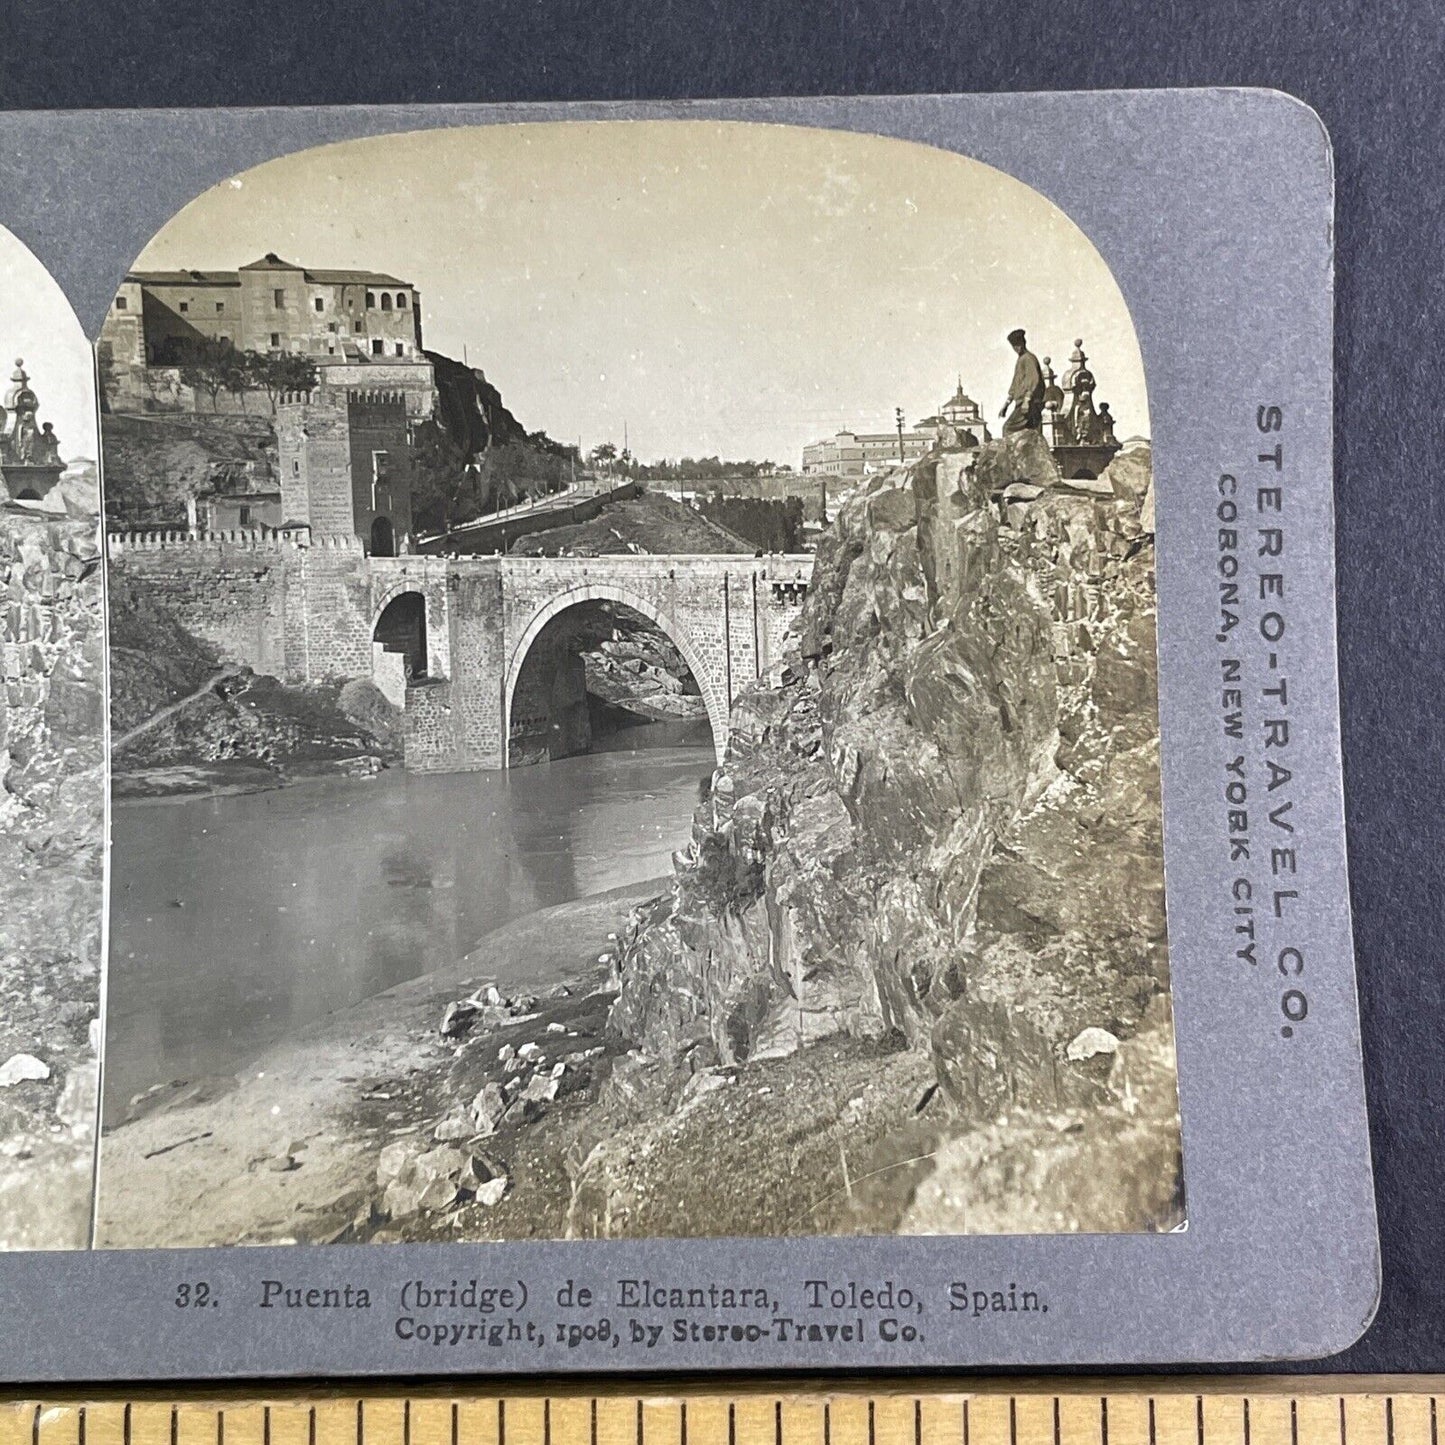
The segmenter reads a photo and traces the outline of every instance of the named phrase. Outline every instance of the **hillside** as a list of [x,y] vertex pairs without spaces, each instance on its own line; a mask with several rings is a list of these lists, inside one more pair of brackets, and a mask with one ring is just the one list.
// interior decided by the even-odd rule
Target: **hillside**
[[514,556],[601,556],[633,553],[685,555],[735,553],[754,555],[755,546],[663,492],[647,492],[630,499],[609,503],[597,517],[585,522],[559,526],[519,538],[510,549]]
[[274,489],[279,485],[275,434],[271,416],[198,413],[156,413],[148,414],[104,414],[102,420],[106,521],[136,526],[185,526],[187,498],[221,475],[248,477],[254,490]]
[[223,663],[213,648],[194,637],[174,615],[148,595],[118,563],[109,569],[109,641],[113,787],[116,798],[199,791],[268,788],[309,774],[338,770],[366,774],[397,760],[400,752],[397,712],[369,681],[356,680],[345,685],[294,686]]
[[[102,417],[107,520],[129,526],[184,527],[187,498],[220,478],[260,491],[279,487],[275,426],[264,395],[250,397],[251,414],[200,412],[106,413]],[[435,416],[463,458],[487,457],[486,475],[496,502],[524,494],[538,483],[557,487],[569,465],[565,449],[538,434],[529,434],[479,368],[468,367],[439,353],[427,352],[434,369],[437,392]]]

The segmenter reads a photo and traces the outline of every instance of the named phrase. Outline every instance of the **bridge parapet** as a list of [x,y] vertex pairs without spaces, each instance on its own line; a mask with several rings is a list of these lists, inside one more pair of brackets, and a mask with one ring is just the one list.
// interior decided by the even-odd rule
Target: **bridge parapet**
[[[677,554],[638,553],[595,556],[529,557],[506,556],[499,559],[475,559],[480,562],[499,561],[506,572],[518,576],[550,577],[560,580],[571,576],[625,577],[655,582],[663,577],[670,581],[694,577],[702,578],[754,574],[762,580],[806,580],[811,577],[814,560],[813,554],[768,554],[760,557],[731,553]],[[463,559],[455,565],[465,565],[472,559]]]
[[[595,557],[505,557],[494,560],[502,580],[505,671],[503,764],[508,762],[506,747],[517,722],[514,712],[527,656],[551,621],[573,607],[593,601],[628,607],[655,625],[676,645],[704,697],[719,761],[726,749],[732,700],[766,671],[783,650],[785,636],[802,605],[814,564],[812,554],[626,554]],[[528,700],[534,706],[547,689],[532,688]]]

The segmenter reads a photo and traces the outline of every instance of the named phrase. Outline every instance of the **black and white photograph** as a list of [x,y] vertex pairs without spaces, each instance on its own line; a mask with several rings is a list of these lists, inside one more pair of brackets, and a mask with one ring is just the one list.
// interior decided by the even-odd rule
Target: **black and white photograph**
[[1050,199],[998,169],[938,148],[860,133],[722,121],[630,120],[455,127],[358,139],[281,156],[202,193],[159,230],[118,286],[97,341],[109,626],[111,810],[109,954],[95,1242],[102,1247],[733,1236],[1141,1233],[1186,1227],[1164,896],[1150,412],[1141,348],[1119,285],[1089,238]]
[[45,269],[14,235],[0,227],[0,576],[4,585],[0,616],[0,986],[0,1250],[83,1249],[90,1242],[102,985],[105,654],[97,427],[92,350],[67,298]]

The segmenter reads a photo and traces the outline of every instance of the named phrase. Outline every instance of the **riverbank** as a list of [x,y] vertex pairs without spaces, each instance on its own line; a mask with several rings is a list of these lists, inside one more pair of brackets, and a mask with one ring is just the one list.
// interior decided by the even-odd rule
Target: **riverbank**
[[[498,929],[461,963],[388,990],[273,1047],[229,1083],[208,1079],[150,1096],[136,1118],[104,1133],[97,1241],[103,1248],[586,1237],[889,1233],[897,1231],[946,1125],[926,1055],[881,1043],[833,1040],[794,1055],[733,1068],[672,1066],[631,1053],[606,1027],[618,941],[663,886],[660,879],[540,911]],[[493,1192],[469,1188],[435,1208],[412,1208],[387,1187],[410,1160],[453,1153],[499,1182]],[[441,1032],[453,1004],[466,997],[516,999],[518,960],[525,960],[528,994],[519,998],[520,1016]],[[505,1111],[481,1134],[476,1109],[489,1096]]]
[[[105,1132],[102,1143],[97,1242],[103,1247],[162,1247],[299,1242],[375,1237],[383,1223],[373,1212],[379,1156],[388,1143],[425,1136],[424,1128],[448,1099],[448,1072],[458,1048],[437,1029],[447,1004],[466,992],[515,977],[517,962],[524,959],[529,988],[541,994],[557,990],[534,1017],[514,1027],[515,1045],[556,1036],[547,1025],[561,1023],[572,1052],[598,1047],[610,997],[599,991],[607,970],[596,962],[635,906],[661,890],[657,883],[634,885],[533,913],[497,929],[456,966],[410,980],[316,1023],[269,1049],[233,1080],[198,1080],[152,1096],[140,1116]],[[544,1184],[555,1207],[539,1210],[539,1220],[556,1216],[556,1186]]]

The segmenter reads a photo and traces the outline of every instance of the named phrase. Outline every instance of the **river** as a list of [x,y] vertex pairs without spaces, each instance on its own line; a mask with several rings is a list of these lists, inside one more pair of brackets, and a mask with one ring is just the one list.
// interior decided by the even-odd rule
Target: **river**
[[[412,776],[395,769],[371,779],[326,779],[256,793],[116,803],[112,810],[111,912],[105,1068],[106,1121],[119,1122],[131,1097],[155,1084],[229,1076],[293,1030],[405,980],[456,962],[492,930],[531,911],[670,873],[672,852],[688,841],[691,815],[714,761],[706,722],[658,724],[614,735],[589,755],[507,772]],[[502,960],[498,975],[525,986],[526,960]]]

